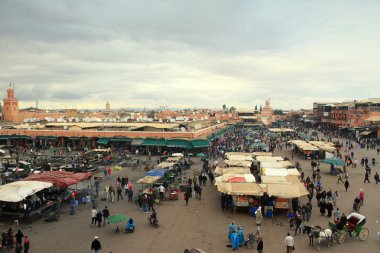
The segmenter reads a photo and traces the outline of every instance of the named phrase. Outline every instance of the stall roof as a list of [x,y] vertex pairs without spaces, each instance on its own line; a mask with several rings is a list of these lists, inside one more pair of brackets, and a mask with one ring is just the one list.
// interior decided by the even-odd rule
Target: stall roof
[[260,164],[261,168],[287,168],[292,165],[287,161],[280,161],[278,162],[261,162]]
[[176,163],[170,162],[163,162],[159,164],[158,163],[157,167],[162,169],[163,168],[167,168],[171,167]]
[[192,140],[191,142],[194,148],[207,148],[211,145],[210,144],[208,140],[200,139],[194,139],[196,140]]
[[267,190],[267,194],[268,192],[269,196],[273,196],[283,198],[295,198],[303,196],[310,194],[309,193],[306,189],[302,183],[295,183],[291,184],[266,184]]
[[253,152],[253,154],[252,152],[253,156],[257,157],[258,156],[272,156],[274,155],[270,152]]
[[41,173],[37,174],[33,174],[21,180],[26,181],[38,181],[51,183],[61,189],[65,189],[72,185],[76,184],[82,181],[88,180],[92,177],[92,173],[91,172],[85,173],[77,173],[62,171],[50,171]]
[[146,176],[142,178],[137,181],[137,183],[144,184],[150,184],[155,182],[161,178],[161,176]]
[[262,188],[256,183],[237,183],[225,182],[218,185],[218,191],[221,192],[233,195],[245,195],[258,196],[262,196],[263,192]]
[[236,182],[249,183],[256,182],[255,177],[251,174],[238,174],[226,173],[221,176],[216,178],[218,181],[225,182]]
[[145,176],[157,176],[161,177],[164,176],[167,171],[168,170],[160,168],[157,168],[153,169],[146,173]]
[[261,174],[267,176],[288,176],[289,174],[287,170],[285,169],[273,168],[275,169],[271,168],[264,168],[261,170]]
[[257,161],[264,162],[270,162],[283,161],[284,159],[283,157],[277,156],[257,156],[256,159]]
[[238,155],[233,154],[229,154],[228,156],[227,154],[227,159],[229,160],[244,161],[253,161],[253,160],[252,156]]
[[15,182],[0,186],[0,201],[11,202],[17,202],[21,201],[27,197],[36,193],[44,189],[48,188],[52,186],[52,184],[47,182],[33,181],[17,181]]
[[238,174],[247,174],[251,173],[250,168],[238,167],[216,167],[216,168],[214,172],[215,174],[222,175],[227,173]]
[[229,166],[232,167],[247,167],[247,168],[251,167],[252,162],[251,161],[247,161],[231,160],[224,160],[224,163]]

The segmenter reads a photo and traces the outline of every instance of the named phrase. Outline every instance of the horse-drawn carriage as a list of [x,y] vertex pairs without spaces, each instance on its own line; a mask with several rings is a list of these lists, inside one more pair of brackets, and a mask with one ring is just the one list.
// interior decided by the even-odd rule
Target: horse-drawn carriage
[[364,227],[366,220],[365,216],[362,215],[357,213],[351,213],[351,214],[347,216],[347,223],[340,230],[338,225],[340,221],[335,221],[335,223],[333,223],[329,222],[329,226],[333,233],[332,238],[333,236],[333,240],[341,244],[345,241],[347,234],[351,237],[359,238],[359,240],[364,241],[368,238],[369,234],[369,229]]

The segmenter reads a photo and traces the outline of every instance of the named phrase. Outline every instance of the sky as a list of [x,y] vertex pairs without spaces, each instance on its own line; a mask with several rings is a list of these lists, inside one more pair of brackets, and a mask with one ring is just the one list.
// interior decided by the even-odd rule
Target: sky
[[272,107],[279,109],[312,109],[312,102],[335,102],[376,97],[380,97],[380,1],[321,0],[299,1],[209,0],[138,0],[134,1],[116,0],[51,0],[0,0],[0,97],[4,97],[10,82],[15,85],[15,94],[19,98],[21,107],[35,106],[37,100],[40,108],[74,108],[83,109],[104,108],[106,101],[110,100],[111,108],[156,108],[160,106],[175,108],[222,108],[223,104],[245,109],[264,104],[265,99],[270,98]]

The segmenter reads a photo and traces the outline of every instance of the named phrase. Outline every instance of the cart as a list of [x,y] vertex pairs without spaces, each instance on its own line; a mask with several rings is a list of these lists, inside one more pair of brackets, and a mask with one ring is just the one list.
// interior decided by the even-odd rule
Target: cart
[[365,227],[364,226],[366,220],[365,216],[362,215],[357,213],[351,213],[351,214],[347,216],[348,220],[346,225],[344,226],[342,230],[337,229],[337,225],[338,221],[337,220],[333,223],[329,222],[329,226],[333,233],[333,240],[341,244],[346,240],[347,234],[351,237],[359,238],[359,240],[364,241],[368,238],[369,234],[369,229]]

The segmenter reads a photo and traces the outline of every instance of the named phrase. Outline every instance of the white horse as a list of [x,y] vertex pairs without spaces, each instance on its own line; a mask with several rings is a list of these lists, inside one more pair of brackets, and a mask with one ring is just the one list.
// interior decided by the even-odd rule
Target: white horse
[[328,244],[328,247],[330,247],[330,244],[332,240],[332,233],[331,229],[327,228],[328,229],[323,229],[319,226],[315,226],[315,227],[312,232],[317,241],[317,248],[318,252],[320,249],[320,245],[322,240],[327,240]]

